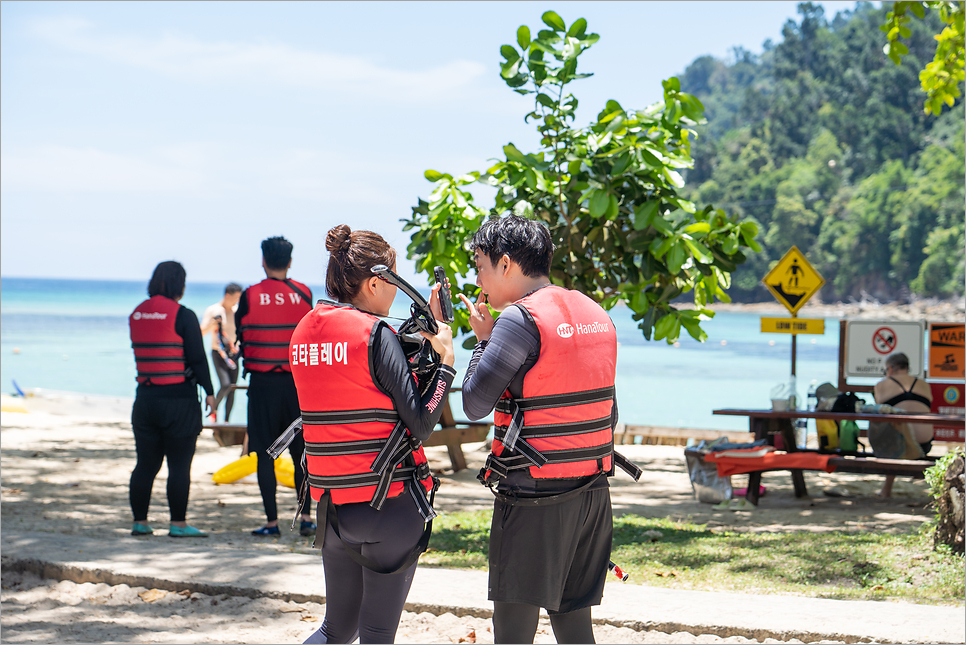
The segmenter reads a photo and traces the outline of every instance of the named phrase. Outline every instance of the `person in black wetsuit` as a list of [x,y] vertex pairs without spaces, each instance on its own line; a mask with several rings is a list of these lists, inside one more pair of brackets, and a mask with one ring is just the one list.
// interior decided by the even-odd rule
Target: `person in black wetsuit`
[[130,501],[134,519],[132,535],[147,535],[154,532],[148,523],[148,512],[154,480],[165,459],[168,467],[167,496],[170,513],[169,535],[173,537],[207,537],[205,533],[185,523],[190,484],[190,469],[198,436],[203,428],[197,389],[198,384],[205,390],[208,412],[214,408],[213,390],[198,320],[193,311],[176,303],[183,296],[186,272],[178,262],[161,262],[155,269],[148,287],[149,298],[136,308],[129,320],[138,373],[138,386],[132,412],[132,425],[135,438],[137,461],[130,480]]
[[[931,411],[932,394],[929,384],[909,374],[909,359],[903,352],[895,352],[886,358],[886,377],[877,383],[874,388],[874,396],[876,403],[889,405],[913,413],[927,413]],[[932,424],[909,424],[916,442],[920,444],[924,455],[928,454],[932,447],[933,429]],[[879,496],[885,498],[890,498],[895,476],[887,475]]]
[[[415,477],[392,484],[380,509],[375,508],[376,486],[358,481],[374,476],[369,465],[402,425],[405,436],[426,441],[438,422],[455,375],[452,330],[440,321],[437,335],[421,332],[441,358],[437,372],[418,384],[402,346],[392,329],[378,318],[387,316],[398,289],[369,270],[379,264],[395,268],[395,252],[378,233],[351,230],[343,224],[330,230],[325,243],[330,254],[325,291],[339,303],[321,301],[302,319],[291,338],[292,371],[298,392],[312,498],[317,501],[326,589],[326,613],[322,625],[304,642],[315,643],[392,643],[415,572],[417,558],[429,533],[425,522],[433,516],[423,486],[435,487],[421,446],[402,443],[404,458],[398,470],[410,463]],[[435,319],[441,319],[437,295],[430,299]]]
[[[498,483],[490,539],[489,598],[494,601],[494,638],[497,643],[533,643],[541,606],[547,609],[558,643],[594,643],[590,607],[600,604],[612,542],[612,515],[607,476],[538,479],[531,476],[532,467],[509,471]],[[534,319],[535,306],[520,306],[541,290],[567,291],[551,286],[548,276],[553,247],[547,228],[538,222],[512,216],[486,222],[474,236],[471,246],[474,250],[481,295],[476,305],[460,294],[471,315],[470,323],[478,339],[462,385],[463,410],[470,420],[483,418],[501,404],[505,391],[515,400],[524,398],[524,381],[541,359],[541,333]],[[579,374],[589,371],[589,364],[573,364],[573,357],[544,357]],[[607,418],[597,420],[610,433],[619,420],[615,394]],[[575,332],[566,320],[555,332],[567,338]],[[495,322],[487,305],[502,313]],[[545,498],[545,504],[528,505],[536,498]],[[601,320],[609,321],[605,312],[599,311]]]

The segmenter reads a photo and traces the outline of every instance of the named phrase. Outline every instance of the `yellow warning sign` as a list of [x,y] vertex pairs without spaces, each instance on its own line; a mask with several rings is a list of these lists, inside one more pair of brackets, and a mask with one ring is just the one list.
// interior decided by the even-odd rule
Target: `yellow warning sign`
[[762,282],[772,293],[776,299],[794,315],[825,283],[824,278],[818,273],[796,246],[792,246],[773,269],[765,276]]
[[825,330],[825,319],[799,318],[783,318],[761,317],[761,332],[766,333],[814,334],[824,334]]

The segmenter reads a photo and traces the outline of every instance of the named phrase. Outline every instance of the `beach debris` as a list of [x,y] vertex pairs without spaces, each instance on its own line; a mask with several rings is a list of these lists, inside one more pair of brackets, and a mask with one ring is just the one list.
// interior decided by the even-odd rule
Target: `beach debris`
[[642,533],[642,537],[649,539],[651,542],[655,542],[663,538],[663,533],[659,531],[655,530],[649,530]]
[[168,592],[155,588],[153,588],[139,593],[139,597],[146,603],[152,603],[166,596]]
[[663,577],[667,578],[672,577],[677,577],[677,572],[673,571],[666,571],[662,572],[655,572],[655,575],[659,577]]
[[834,486],[823,489],[824,496],[842,498],[850,496],[850,492],[847,488],[840,486]]
[[477,640],[475,629],[473,629],[465,636],[459,638],[458,643],[476,643],[476,638]]
[[178,591],[178,595],[185,597],[190,597],[192,593],[190,590],[186,589],[179,592]]
[[299,613],[305,611],[303,607],[294,606],[296,607],[289,606],[285,607],[282,607],[278,609],[282,613]]
[[63,487],[70,488],[79,487],[80,484],[76,482],[69,482],[64,484],[63,483]]
[[306,615],[302,616],[300,620],[304,622],[317,622],[318,619],[314,616],[310,615]]

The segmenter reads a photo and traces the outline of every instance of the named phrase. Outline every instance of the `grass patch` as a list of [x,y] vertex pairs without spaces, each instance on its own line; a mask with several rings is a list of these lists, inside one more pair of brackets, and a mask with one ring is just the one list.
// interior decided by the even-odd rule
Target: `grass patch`
[[[925,604],[962,604],[966,589],[964,585],[964,559],[945,550],[933,551],[928,537],[921,533],[894,534],[835,531],[828,532],[746,533],[668,520],[628,515],[615,519],[612,559],[631,575],[630,582],[671,588],[752,593],[777,593],[826,598],[860,600],[902,600]],[[436,519],[430,549],[421,559],[422,564],[486,570],[491,511],[447,513]]]

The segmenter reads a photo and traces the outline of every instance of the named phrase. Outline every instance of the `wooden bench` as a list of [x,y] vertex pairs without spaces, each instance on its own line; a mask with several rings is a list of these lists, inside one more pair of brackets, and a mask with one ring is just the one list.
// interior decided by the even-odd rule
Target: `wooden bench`
[[[966,425],[966,417],[959,416],[928,414],[872,414],[854,413],[791,411],[721,409],[712,411],[715,415],[748,416],[751,433],[755,440],[766,439],[770,445],[775,445],[775,436],[781,437],[782,447],[789,452],[798,452],[807,450],[797,448],[792,420],[801,418],[814,419],[919,423],[937,423],[942,422],[946,425]],[[905,476],[923,478],[924,470],[934,464],[933,460],[899,460],[870,457],[832,456],[828,462],[839,472]],[[802,469],[781,468],[750,472],[746,498],[757,506],[761,474],[770,470],[789,470],[797,498],[808,496]]]
[[686,445],[689,439],[710,441],[723,437],[734,443],[744,443],[752,440],[750,432],[730,431],[638,425],[627,425],[619,422],[614,434],[614,445],[634,444],[634,438],[640,436],[643,444],[680,445]]
[[[207,422],[203,424],[203,429],[211,429],[216,442],[223,447],[238,445],[244,445],[247,432],[247,424],[216,423]],[[237,390],[248,390],[248,385],[230,384],[221,388],[218,392],[215,398],[215,411],[219,406],[226,396],[230,393]]]

